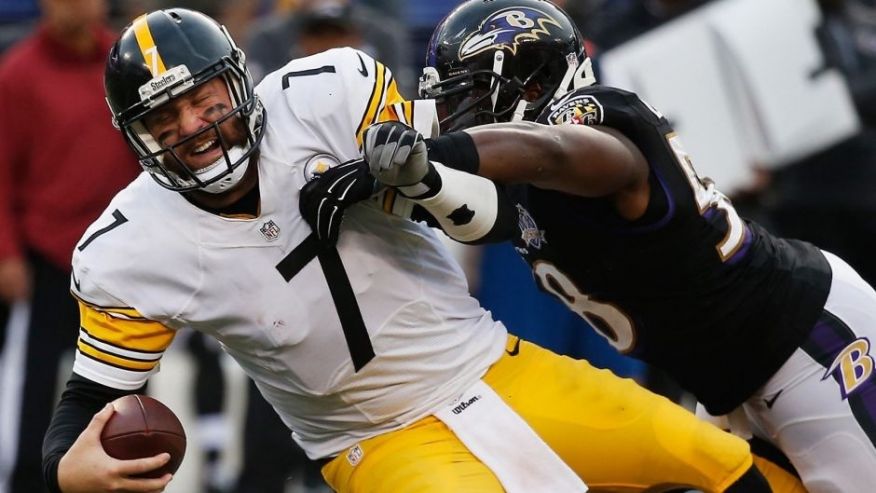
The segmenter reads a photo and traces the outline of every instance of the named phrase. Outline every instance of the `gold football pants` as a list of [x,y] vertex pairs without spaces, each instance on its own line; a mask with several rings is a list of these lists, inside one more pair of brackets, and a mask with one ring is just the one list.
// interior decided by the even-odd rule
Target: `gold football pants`
[[[745,441],[696,418],[692,413],[664,398],[649,392],[631,380],[620,378],[608,371],[595,368],[585,361],[562,357],[528,342],[519,341],[519,351],[512,350],[520,339],[510,336],[506,354],[489,369],[484,379],[588,485],[592,492],[606,491],[619,492],[658,491],[679,486],[691,487],[707,492],[722,492],[742,475],[753,463],[749,448]],[[475,457],[468,450],[442,422],[430,416],[402,429],[362,441],[354,452],[345,451],[323,467],[323,474],[330,486],[341,493],[420,493],[503,492],[502,487],[492,472]]]

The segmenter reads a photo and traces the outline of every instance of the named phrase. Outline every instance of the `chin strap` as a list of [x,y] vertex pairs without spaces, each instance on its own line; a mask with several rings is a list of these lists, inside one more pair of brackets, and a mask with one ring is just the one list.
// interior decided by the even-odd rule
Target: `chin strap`
[[[494,61],[492,71],[500,77],[501,77],[504,63],[504,53],[501,49],[497,49],[494,55]],[[499,92],[502,84],[496,83],[494,88],[490,96],[491,100],[491,109],[495,114]]]
[[513,122],[518,122],[523,120],[525,113],[529,107],[529,102],[525,100],[518,101],[518,103],[512,117],[510,121]]

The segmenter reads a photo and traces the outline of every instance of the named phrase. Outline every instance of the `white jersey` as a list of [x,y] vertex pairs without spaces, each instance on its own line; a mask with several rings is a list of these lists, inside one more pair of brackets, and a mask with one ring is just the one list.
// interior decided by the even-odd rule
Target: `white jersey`
[[476,382],[503,352],[507,331],[470,296],[462,271],[430,228],[383,212],[379,203],[360,203],[347,210],[337,250],[319,248],[298,207],[299,193],[313,167],[360,158],[359,137],[371,122],[395,116],[413,123],[417,104],[390,106],[399,98],[389,71],[366,55],[351,49],[341,49],[294,61],[266,78],[256,89],[267,111],[267,128],[259,156],[260,216],[247,219],[220,217],[197,208],[178,193],[164,189],[144,173],[114,199],[102,216],[88,229],[74,253],[72,291],[82,301],[83,319],[74,372],[102,384],[119,389],[138,389],[157,368],[160,356],[179,328],[190,327],[216,337],[257,384],[311,458],[334,456],[362,439],[403,426],[433,412]]

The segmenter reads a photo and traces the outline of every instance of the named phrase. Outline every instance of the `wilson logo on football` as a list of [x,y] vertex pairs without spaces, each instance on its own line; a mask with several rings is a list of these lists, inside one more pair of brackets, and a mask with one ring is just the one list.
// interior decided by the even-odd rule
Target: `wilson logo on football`
[[491,49],[507,49],[514,55],[522,42],[537,40],[550,35],[549,26],[561,27],[558,21],[540,10],[528,7],[512,7],[495,13],[483,21],[480,25],[479,30],[469,35],[467,39],[461,44],[459,51],[459,59],[463,60]]

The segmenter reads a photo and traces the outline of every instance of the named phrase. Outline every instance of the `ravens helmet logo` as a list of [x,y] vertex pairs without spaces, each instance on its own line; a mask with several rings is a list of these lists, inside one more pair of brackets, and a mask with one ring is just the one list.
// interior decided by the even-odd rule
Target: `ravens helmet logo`
[[531,7],[510,7],[494,13],[484,20],[480,25],[478,30],[470,34],[460,46],[458,57],[461,61],[488,50],[506,49],[515,55],[520,44],[529,40],[537,40],[550,35],[549,26],[562,27],[558,21],[546,13]]

